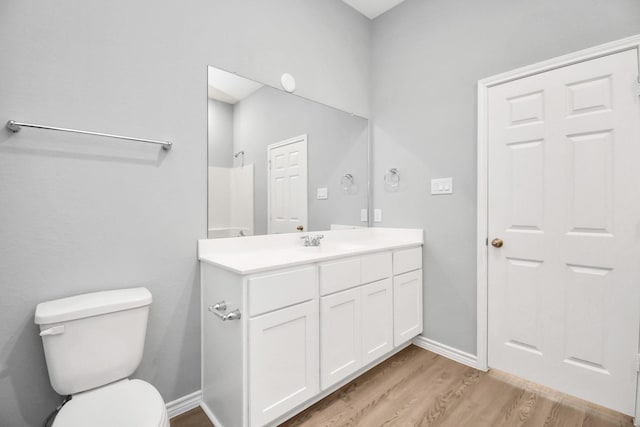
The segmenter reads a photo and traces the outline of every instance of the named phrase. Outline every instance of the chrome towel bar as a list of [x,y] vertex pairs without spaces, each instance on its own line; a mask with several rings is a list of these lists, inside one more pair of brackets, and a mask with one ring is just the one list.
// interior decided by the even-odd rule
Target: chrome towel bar
[[13,120],[9,120],[6,124],[6,128],[15,133],[19,131],[23,127],[51,130],[90,135],[134,141],[153,144],[162,145],[163,150],[169,151],[172,147],[173,143],[169,141],[162,141],[146,139],[110,134],[95,132],[78,130],[65,128],[42,125],[20,122]]

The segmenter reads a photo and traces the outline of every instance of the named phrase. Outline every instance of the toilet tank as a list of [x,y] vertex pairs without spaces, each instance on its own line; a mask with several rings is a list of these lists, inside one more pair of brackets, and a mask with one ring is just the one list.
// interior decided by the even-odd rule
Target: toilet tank
[[130,376],[139,365],[143,353],[149,307],[152,299],[151,293],[145,288],[137,288],[103,291],[64,298],[38,304],[35,314],[35,323],[39,325],[51,385],[56,392],[62,395],[70,395],[101,386]]

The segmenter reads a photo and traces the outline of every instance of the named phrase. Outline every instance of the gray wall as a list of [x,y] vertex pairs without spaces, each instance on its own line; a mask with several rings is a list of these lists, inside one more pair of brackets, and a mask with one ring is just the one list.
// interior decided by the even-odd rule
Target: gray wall
[[185,3],[116,0],[111,2],[3,0],[0,15],[0,118],[173,140],[176,147],[167,154],[155,146],[28,129],[14,135],[0,129],[0,426],[38,426],[60,399],[49,386],[41,342],[32,319],[37,302],[89,291],[146,285],[154,296],[143,362],[135,376],[153,382],[167,402],[200,389],[199,282],[196,241],[206,237],[207,64],[215,65],[275,85],[284,71],[296,76],[300,93],[358,113],[367,114],[370,22],[338,0],[198,0]]
[[[474,354],[476,350],[476,258],[475,242],[476,224],[476,84],[479,79],[591,46],[640,33],[640,3],[636,0],[539,0],[535,1],[489,0],[478,2],[458,0],[409,0],[374,21],[372,40],[372,120],[374,124],[374,205],[383,209],[383,226],[419,227],[425,229],[424,272],[424,336]],[[451,196],[430,196],[429,179],[453,176],[455,193]],[[404,187],[398,192],[385,192],[381,177],[392,166],[400,169]]]
[[[308,231],[327,230],[331,224],[367,225],[359,221],[360,209],[367,208],[367,166],[368,121],[364,119],[324,105],[266,86],[234,105],[234,151],[245,150],[245,164],[255,164],[254,234],[267,234],[267,194],[268,180],[267,167],[267,146],[303,134],[307,133],[308,169]],[[344,173],[351,173],[359,185],[349,195],[342,191],[340,180]],[[328,187],[328,200],[317,200],[316,192],[317,187]]]
[[229,168],[233,166],[233,105],[212,99],[208,99],[208,166],[225,167]]

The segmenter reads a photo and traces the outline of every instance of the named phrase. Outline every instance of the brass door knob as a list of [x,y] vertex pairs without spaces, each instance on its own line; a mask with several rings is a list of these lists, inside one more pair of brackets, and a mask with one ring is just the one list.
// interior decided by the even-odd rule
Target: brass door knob
[[303,231],[304,229],[305,228],[301,225],[298,225],[297,228],[298,231]]
[[498,248],[502,247],[504,242],[500,238],[496,238],[491,241],[492,246]]

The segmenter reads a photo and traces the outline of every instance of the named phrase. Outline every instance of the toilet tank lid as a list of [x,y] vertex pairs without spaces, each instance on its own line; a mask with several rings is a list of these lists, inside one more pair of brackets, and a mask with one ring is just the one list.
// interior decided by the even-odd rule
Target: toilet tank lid
[[56,323],[73,320],[150,305],[152,300],[152,296],[148,289],[142,287],[136,288],[112,290],[90,293],[44,302],[37,305],[35,313],[35,323],[40,325]]

